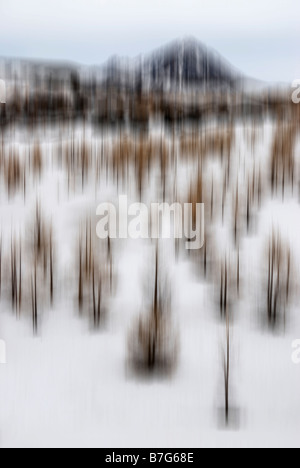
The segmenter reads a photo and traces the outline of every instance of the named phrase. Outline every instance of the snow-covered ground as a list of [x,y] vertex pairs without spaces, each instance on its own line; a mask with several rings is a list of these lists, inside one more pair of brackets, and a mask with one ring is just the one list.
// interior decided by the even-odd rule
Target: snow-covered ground
[[[22,190],[9,199],[2,179],[0,214],[2,237],[2,287],[0,309],[0,338],[6,342],[7,363],[0,366],[0,447],[9,447],[252,447],[299,446],[300,416],[299,392],[300,386],[300,367],[292,363],[292,342],[300,336],[299,293],[298,288],[300,249],[300,208],[297,182],[293,193],[288,187],[284,200],[279,196],[271,198],[269,188],[263,187],[261,209],[255,208],[249,234],[242,221],[239,230],[241,281],[239,297],[233,299],[230,330],[231,344],[230,400],[231,416],[227,427],[224,421],[224,399],[223,352],[226,334],[224,321],[220,320],[218,297],[219,279],[213,272],[206,281],[197,265],[197,256],[181,249],[177,261],[173,253],[173,240],[160,241],[163,271],[168,277],[172,298],[172,318],[178,332],[180,344],[176,369],[172,375],[141,378],[131,372],[127,359],[128,335],[134,320],[145,307],[148,276],[153,266],[154,245],[151,241],[113,240],[114,264],[114,293],[106,300],[107,320],[99,330],[94,330],[86,315],[80,316],[76,299],[76,256],[80,222],[89,214],[96,223],[96,207],[99,202],[116,200],[118,194],[127,194],[132,201],[138,201],[131,172],[128,184],[116,186],[103,162],[100,179],[96,184],[94,169],[90,171],[89,179],[82,190],[79,175],[76,181],[76,190],[69,189],[66,171],[58,162],[56,151],[61,132],[57,130],[45,134],[41,131],[44,167],[41,178],[28,176],[25,201]],[[22,240],[25,264],[30,256],[29,248],[37,196],[45,219],[52,220],[55,242],[55,300],[51,307],[49,298],[40,299],[38,334],[33,337],[30,310],[32,305],[26,304],[30,282],[25,281],[24,304],[18,317],[12,310],[10,300],[10,249],[11,233]],[[222,227],[221,203],[222,171],[218,157],[206,162],[204,176],[209,187],[213,175],[215,182],[215,216],[210,228],[214,253],[212,262],[217,264],[224,251],[234,261],[236,254],[232,232],[232,209],[237,183],[239,187],[242,220],[244,216],[247,174],[260,166],[264,185],[268,180],[267,172],[274,128],[268,121],[260,130],[253,150],[246,140],[242,124],[235,127],[236,141],[233,149],[229,191],[226,200],[224,223]],[[265,258],[266,245],[273,226],[279,229],[284,239],[289,239],[292,251],[292,295],[285,326],[281,324],[273,331],[263,324],[267,262]],[[178,190],[183,197],[196,169],[191,162],[179,162],[177,168]],[[37,136],[24,139],[24,134],[18,132],[6,137],[4,148],[17,144],[21,158],[28,158],[28,146],[36,141]],[[153,170],[144,197],[154,201],[160,181]],[[93,142],[93,148],[101,148],[101,138],[86,130],[85,139]],[[299,169],[299,147],[296,147],[296,169]],[[79,129],[76,134],[78,139],[83,137]],[[99,155],[95,149],[95,161]]]

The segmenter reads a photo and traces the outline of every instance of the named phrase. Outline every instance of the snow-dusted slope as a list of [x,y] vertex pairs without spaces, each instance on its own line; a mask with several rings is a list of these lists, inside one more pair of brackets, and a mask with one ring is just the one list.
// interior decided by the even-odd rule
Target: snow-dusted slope
[[[261,326],[264,313],[264,282],[267,264],[263,261],[266,241],[273,227],[280,227],[283,236],[290,240],[293,249],[294,281],[299,277],[299,259],[300,211],[296,189],[287,193],[283,201],[281,196],[271,199],[267,188],[260,209],[254,214],[251,233],[242,231],[240,241],[241,280],[240,295],[233,309],[231,332],[231,356],[230,397],[233,419],[228,428],[224,427],[223,349],[225,342],[225,326],[219,315],[218,282],[205,281],[192,257],[182,250],[177,262],[173,253],[173,241],[165,241],[160,245],[164,256],[163,266],[171,285],[173,318],[180,335],[179,361],[175,373],[170,377],[145,379],[132,376],[127,361],[127,346],[128,334],[134,320],[145,307],[145,286],[153,261],[153,246],[150,241],[116,241],[113,246],[115,254],[116,294],[107,302],[108,316],[106,324],[97,331],[92,329],[85,315],[79,315],[76,299],[76,259],[79,222],[89,213],[94,214],[97,203],[116,199],[118,190],[107,170],[104,153],[101,165],[101,178],[97,180],[95,171],[91,171],[89,181],[82,190],[81,179],[69,180],[56,155],[60,132],[42,132],[43,144],[43,176],[27,184],[25,202],[21,195],[8,200],[6,189],[2,185],[0,215],[4,258],[9,259],[11,232],[23,235],[24,244],[32,234],[29,227],[35,212],[36,195],[40,197],[44,215],[53,221],[56,244],[56,287],[53,307],[46,301],[39,304],[39,330],[36,338],[32,334],[30,315],[24,303],[19,319],[11,311],[9,286],[10,278],[9,262],[4,263],[0,316],[0,338],[5,340],[7,347],[7,365],[0,365],[0,447],[86,446],[93,447],[198,447],[299,446],[299,402],[300,368],[293,364],[291,358],[293,340],[299,337],[300,323],[296,300],[289,309],[285,326],[274,332]],[[261,167],[263,177],[267,172],[274,127],[267,123],[258,131],[254,145],[248,137],[254,129],[240,125],[235,128],[236,141],[232,156],[231,188],[226,199],[224,226],[219,201],[218,188],[222,186],[222,165],[212,157],[205,170],[207,182],[214,174],[216,207],[213,227],[214,253],[218,258],[225,250],[230,260],[235,258],[232,236],[232,204],[239,179],[240,207],[245,201],[247,176],[253,167]],[[178,166],[178,190],[183,194],[188,180],[194,175],[195,169],[188,160]],[[153,172],[143,195],[155,200],[159,184],[158,175]],[[25,157],[30,138],[22,133],[15,133],[13,142]],[[137,197],[131,173],[128,186],[120,184],[118,193],[128,193],[132,200]],[[101,138],[85,130],[85,137],[91,141],[96,155],[102,146]],[[81,130],[75,133],[80,141],[84,137]]]

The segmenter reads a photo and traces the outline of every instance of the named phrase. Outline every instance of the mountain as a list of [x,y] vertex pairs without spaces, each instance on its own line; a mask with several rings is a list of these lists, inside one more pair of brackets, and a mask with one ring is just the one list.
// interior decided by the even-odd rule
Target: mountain
[[51,62],[32,60],[16,60],[4,59],[0,60],[0,76],[8,81],[17,78],[25,81],[30,77],[37,81],[46,79],[69,82],[77,75],[79,81],[87,83],[91,78],[96,82],[102,82],[109,86],[137,90],[141,89],[148,90],[169,91],[174,90],[178,91],[194,89],[199,90],[220,89],[239,89],[244,86],[251,88],[253,80],[246,77],[231,65],[220,54],[193,38],[185,38],[173,42],[145,56],[140,56],[133,59],[114,56],[104,64],[88,67],[73,63]]
[[200,42],[193,38],[186,38],[184,39],[175,41],[155,51],[149,55],[136,58],[132,60],[128,59],[121,59],[114,57],[109,60],[102,70],[104,79],[110,84],[140,87],[148,89],[163,90],[180,90],[194,88],[202,89],[212,87],[220,87],[233,88],[243,81],[243,76],[220,55]]
[[158,88],[165,87],[181,89],[192,87],[204,87],[218,86],[233,87],[242,79],[242,75],[222,57],[218,53],[202,44],[202,43],[193,38],[184,39],[176,41],[156,51],[144,61],[141,71],[142,75],[149,80],[149,85],[153,88]]

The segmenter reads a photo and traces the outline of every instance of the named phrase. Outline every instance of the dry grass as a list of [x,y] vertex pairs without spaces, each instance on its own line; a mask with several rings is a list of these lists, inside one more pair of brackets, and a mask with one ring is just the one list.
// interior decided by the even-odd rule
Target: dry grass
[[286,185],[289,183],[293,190],[295,175],[295,157],[294,153],[296,137],[296,125],[284,125],[280,122],[279,122],[276,129],[271,152],[271,185],[272,193],[277,193],[281,187],[282,197],[284,198]]
[[268,243],[268,250],[267,263],[268,267],[267,284],[267,316],[268,324],[273,327],[277,326],[280,323],[286,323],[286,314],[290,299],[291,289],[291,279],[292,263],[291,250],[289,244],[283,241],[279,233],[274,231],[273,231]]
[[178,350],[178,337],[174,330],[168,308],[167,295],[163,294],[161,280],[159,273],[159,266],[158,249],[156,252],[154,282],[153,299],[152,306],[148,313],[140,316],[130,333],[128,342],[130,365],[138,372],[143,374],[148,373],[152,374],[155,372],[164,373],[168,373],[172,371],[176,363]]
[[85,315],[91,318],[95,328],[98,328],[102,323],[105,317],[105,304],[113,292],[114,288],[114,282],[113,253],[110,238],[107,239],[106,245],[95,238],[95,227],[92,222],[91,218],[87,218],[85,222],[81,227],[79,236],[78,253],[78,291],[77,295],[80,314]]

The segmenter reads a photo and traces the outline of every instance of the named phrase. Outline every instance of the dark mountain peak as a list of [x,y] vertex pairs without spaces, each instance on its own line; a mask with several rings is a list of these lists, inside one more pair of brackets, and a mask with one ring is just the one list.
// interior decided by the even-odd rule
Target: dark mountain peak
[[173,41],[164,46],[145,56],[139,56],[134,59],[122,58],[115,56],[110,58],[103,68],[103,75],[108,84],[118,86],[134,86],[140,89],[173,90],[205,89],[220,88],[231,89],[239,85],[243,79],[243,76],[219,54],[215,50],[211,49],[194,37],[188,36]]
[[206,53],[207,49],[206,45],[198,40],[192,36],[185,36],[185,37],[177,39],[163,46],[154,53],[159,53],[159,51],[166,53],[180,54],[185,53],[193,53],[202,51],[202,53]]
[[233,87],[237,79],[242,76],[220,55],[193,37],[184,37],[186,38],[176,40],[157,50],[146,59],[144,64],[150,73],[152,86],[174,87],[181,88],[185,87],[220,86]]

